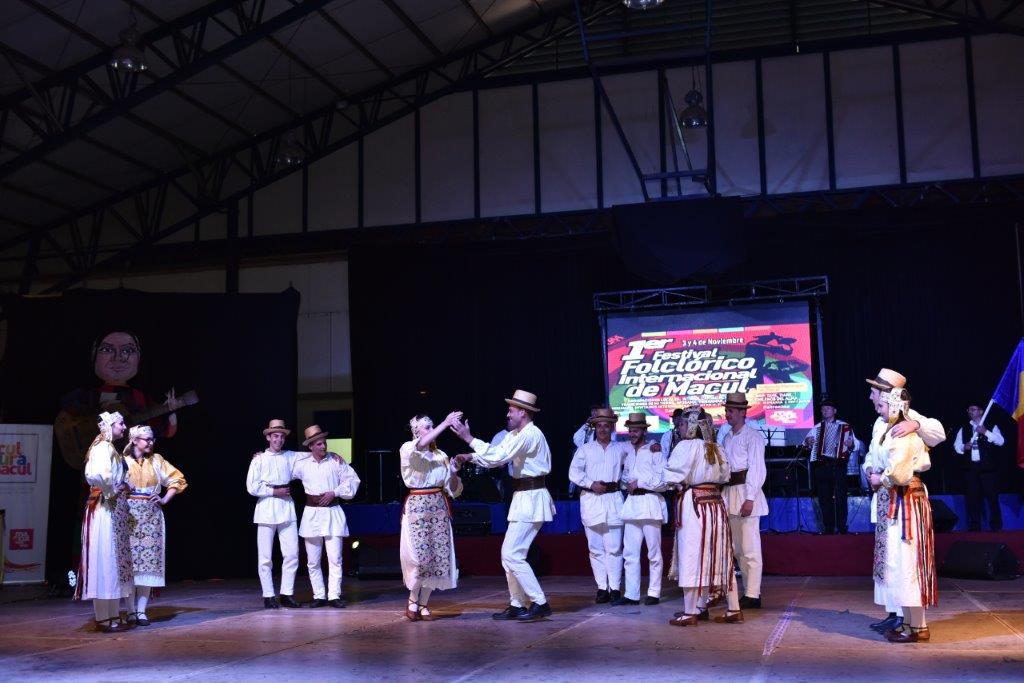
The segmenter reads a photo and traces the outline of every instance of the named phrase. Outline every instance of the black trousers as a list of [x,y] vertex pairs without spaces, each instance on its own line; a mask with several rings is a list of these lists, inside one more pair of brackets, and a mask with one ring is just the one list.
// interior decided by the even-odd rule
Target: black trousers
[[967,506],[970,530],[981,529],[983,499],[988,503],[990,528],[994,531],[1002,530],[1002,521],[998,498],[998,473],[995,469],[983,470],[981,462],[971,462],[967,472]]
[[833,533],[837,530],[844,533],[847,529],[847,508],[846,462],[833,459],[815,461],[813,474],[815,489],[822,515],[823,525],[821,531],[825,533]]

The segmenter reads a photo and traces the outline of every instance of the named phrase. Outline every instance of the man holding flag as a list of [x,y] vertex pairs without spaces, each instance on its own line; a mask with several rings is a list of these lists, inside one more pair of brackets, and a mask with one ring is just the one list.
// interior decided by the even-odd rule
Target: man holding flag
[[1018,344],[985,412],[981,421],[983,422],[993,402],[997,404],[1013,417],[1018,426],[1018,435],[1016,459],[1018,467],[1024,468],[1024,422],[1021,418],[1024,414],[1024,338]]

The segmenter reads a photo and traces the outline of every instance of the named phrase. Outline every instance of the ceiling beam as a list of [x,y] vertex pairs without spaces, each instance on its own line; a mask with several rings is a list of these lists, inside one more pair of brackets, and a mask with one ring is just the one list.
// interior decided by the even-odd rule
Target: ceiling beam
[[[973,5],[956,3],[964,8],[965,12],[939,8],[925,0],[867,0],[872,4],[901,10],[911,13],[918,14],[932,18],[944,20],[975,29],[990,32],[1006,33],[1020,36],[1024,36],[1024,27],[1010,24],[1000,19],[990,19],[983,11],[976,7],[975,14],[965,10]],[[1000,17],[1005,18],[1005,12]]]
[[483,19],[483,18],[469,0],[461,0],[461,3],[466,10],[473,16],[474,20],[485,32],[490,37],[494,35],[493,30]]
[[397,4],[394,0],[382,0],[387,7],[392,12],[432,55],[436,59],[441,59],[443,55],[439,48],[433,43],[419,27]]
[[[311,139],[308,131],[328,130],[332,119],[340,115],[334,103],[276,127],[247,142],[213,154],[202,163],[210,172],[234,162],[255,169],[248,186],[226,195],[195,198],[196,209],[186,217],[146,237],[122,252],[99,263],[97,267],[109,265],[112,259],[128,259],[233,202],[242,201],[252,192],[303,168],[365,135],[405,116],[427,103],[480,81],[538,49],[573,33],[577,25],[573,9],[563,7],[515,28],[505,31],[491,39],[459,50],[445,58],[414,69],[393,81],[374,86],[350,98],[360,103],[364,114],[360,127],[344,136],[332,139],[325,136]],[[302,165],[279,168],[268,162],[273,150],[285,134],[294,130],[306,131],[307,155]],[[164,183],[192,175],[192,168],[186,168],[145,183],[83,210],[81,214],[90,214],[139,193],[152,191]],[[395,88],[416,85],[417,99],[392,109],[381,110],[382,99]],[[618,8],[620,0],[586,0],[584,14],[587,21],[593,21]],[[64,225],[77,216],[69,216],[0,243],[0,251]],[[68,276],[54,287],[61,289],[80,280],[88,272],[82,271]]]
[[[249,31],[237,38],[229,41],[183,65],[177,70],[153,83],[140,88],[123,98],[113,100],[104,108],[83,118],[77,122],[38,144],[24,154],[0,164],[0,180],[40,158],[61,148],[120,116],[129,115],[132,110],[184,81],[238,53],[259,41],[308,15],[332,0],[307,0],[302,3],[256,25]],[[35,0],[21,0],[26,3]],[[170,22],[169,26],[178,22]]]

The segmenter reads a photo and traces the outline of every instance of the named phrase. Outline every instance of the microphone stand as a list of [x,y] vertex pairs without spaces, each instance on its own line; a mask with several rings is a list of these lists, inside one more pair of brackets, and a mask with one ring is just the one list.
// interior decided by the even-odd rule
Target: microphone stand
[[[800,489],[799,476],[796,479],[796,517],[797,519],[795,532],[803,532],[802,515],[802,499]],[[801,443],[787,468],[787,474],[790,468],[797,464],[801,458],[803,451],[808,450],[805,442]],[[811,463],[808,460],[807,469],[809,483],[812,483]]]

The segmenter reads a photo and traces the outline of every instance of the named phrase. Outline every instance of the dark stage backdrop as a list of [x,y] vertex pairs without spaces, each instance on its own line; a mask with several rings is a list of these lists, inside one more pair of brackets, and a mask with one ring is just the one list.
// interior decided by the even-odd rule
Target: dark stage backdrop
[[[246,493],[245,478],[252,453],[266,445],[262,430],[270,418],[279,417],[294,425],[297,382],[296,331],[299,297],[295,290],[265,295],[150,294],[127,290],[103,291],[76,290],[55,298],[5,298],[2,304],[9,321],[9,335],[3,364],[0,397],[3,421],[19,423],[53,423],[64,395],[78,388],[93,388],[101,384],[93,370],[91,351],[95,336],[110,329],[127,330],[138,335],[141,348],[139,372],[130,383],[158,402],[172,385],[179,395],[194,388],[200,403],[178,411],[178,432],[173,438],[159,439],[155,448],[184,473],[190,486],[166,508],[169,578],[197,578],[254,576],[256,553],[252,519],[254,499]],[[48,575],[57,578],[66,572],[76,552],[82,473],[66,463],[55,443],[47,559]]]
[[[351,318],[355,415],[355,451],[361,459],[368,449],[386,449],[385,498],[397,497],[397,448],[409,438],[406,422],[415,412],[427,412],[437,421],[452,408],[465,410],[475,435],[486,440],[503,426],[504,398],[519,387],[539,394],[539,424],[553,450],[552,492],[564,493],[572,450],[571,435],[587,414],[589,405],[602,398],[601,336],[592,303],[593,292],[658,286],[634,277],[621,259],[613,234],[565,241],[550,240],[470,246],[422,246],[415,249],[355,250],[350,259]],[[919,210],[792,217],[746,223],[742,229],[719,232],[718,239],[745,255],[742,262],[714,279],[720,282],[809,275],[828,275],[832,293],[823,299],[824,351],[829,394],[840,403],[840,414],[866,439],[874,418],[865,381],[885,365],[907,374],[916,409],[945,423],[949,440],[933,451],[933,471],[925,477],[934,490],[961,491],[963,478],[951,446],[969,401],[987,402],[1022,332],[1014,227],[1007,214],[973,209],[969,212]],[[1015,428],[1004,413],[995,415],[1007,437],[1004,486],[1011,490],[1019,474],[1012,464]],[[451,454],[465,451],[465,445],[450,434],[438,445]],[[372,488],[376,475],[376,459],[363,462]],[[677,239],[685,245],[688,231],[680,226]]]

